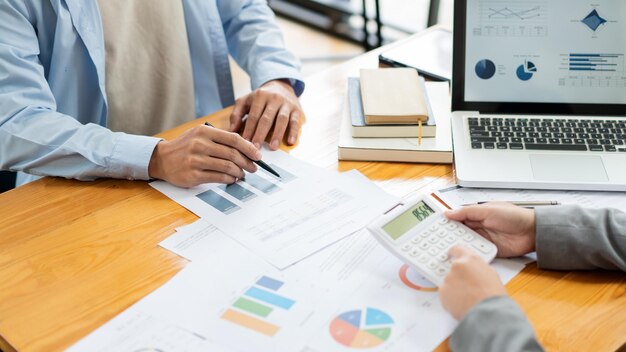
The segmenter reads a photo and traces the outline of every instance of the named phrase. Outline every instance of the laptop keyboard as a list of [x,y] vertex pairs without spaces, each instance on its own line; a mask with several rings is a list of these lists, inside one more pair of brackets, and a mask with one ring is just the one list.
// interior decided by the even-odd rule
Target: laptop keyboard
[[626,121],[610,120],[527,118],[469,117],[468,122],[472,149],[495,149],[569,151],[614,152],[626,152]]

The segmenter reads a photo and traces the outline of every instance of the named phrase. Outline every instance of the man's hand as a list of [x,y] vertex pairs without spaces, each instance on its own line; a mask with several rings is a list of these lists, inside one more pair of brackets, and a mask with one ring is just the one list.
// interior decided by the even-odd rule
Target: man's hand
[[494,202],[481,205],[464,207],[460,209],[446,213],[447,217],[452,220],[460,221],[492,242],[497,246],[498,252],[498,257],[512,257],[524,255],[529,253],[535,251],[535,214],[533,210],[515,206],[509,203]]
[[202,125],[193,128],[187,131],[179,137],[171,141],[162,141],[158,143],[152,155],[149,166],[149,177],[161,179],[180,187],[191,187],[204,183],[221,183],[230,184],[245,176],[244,171],[253,172],[257,170],[256,165],[251,160],[260,160],[261,154],[252,144],[237,134]]
[[302,114],[302,108],[290,84],[280,80],[274,80],[266,83],[256,90],[236,100],[233,112],[230,117],[230,132],[238,132],[242,125],[244,116],[248,115],[242,135],[245,139],[251,141],[259,150],[273,125],[274,129],[269,144],[271,150],[277,150],[286,132],[288,136],[287,141],[289,145],[295,144],[300,130],[300,118]]
[[450,271],[445,278],[443,283],[439,289],[440,299],[444,308],[451,313],[454,318],[458,320],[462,319],[467,312],[477,304],[485,299],[496,296],[506,295],[506,291],[501,282],[497,273],[481,258],[471,251],[460,246],[456,246],[451,248],[448,254],[452,259],[452,265]]

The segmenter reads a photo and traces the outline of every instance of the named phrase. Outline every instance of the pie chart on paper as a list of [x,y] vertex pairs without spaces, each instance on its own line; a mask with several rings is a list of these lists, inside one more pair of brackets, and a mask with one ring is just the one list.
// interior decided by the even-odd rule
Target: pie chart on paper
[[375,347],[381,345],[390,337],[394,320],[386,313],[377,309],[368,307],[362,310],[355,310],[344,312],[333,319],[330,324],[330,334],[336,342],[347,347],[358,349],[365,349]]

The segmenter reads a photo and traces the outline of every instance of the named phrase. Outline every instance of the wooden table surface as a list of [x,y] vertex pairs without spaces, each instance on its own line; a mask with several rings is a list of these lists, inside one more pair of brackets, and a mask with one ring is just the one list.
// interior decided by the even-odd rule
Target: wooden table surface
[[[83,182],[54,178],[46,178],[0,195],[0,349],[7,351],[55,351],[65,349],[164,283],[185,266],[187,261],[156,245],[172,233],[176,227],[193,222],[197,217],[143,182],[105,179],[93,182]],[[606,351],[618,349],[626,340],[626,274],[612,272],[552,272],[538,270],[533,263],[507,285],[508,291],[529,316],[542,343],[550,350]],[[376,67],[379,49],[306,79],[307,89],[301,100],[307,117],[298,146],[286,149],[293,155],[325,168],[343,171],[356,168],[391,194],[403,196],[419,189],[434,189],[452,181],[451,165],[352,162],[337,162],[337,143],[340,120],[344,110],[346,77],[358,75],[358,69]],[[162,134],[168,140],[208,119],[199,119]],[[229,113],[228,108],[207,118],[217,126],[225,126]],[[448,350],[446,341],[437,350]]]

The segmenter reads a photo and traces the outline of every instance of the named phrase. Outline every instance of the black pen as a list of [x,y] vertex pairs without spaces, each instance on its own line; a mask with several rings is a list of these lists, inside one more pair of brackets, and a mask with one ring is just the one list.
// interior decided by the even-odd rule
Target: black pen
[[[261,160],[258,160],[258,161],[250,159],[251,160],[256,164],[265,170],[279,178],[281,178],[281,176],[272,168],[267,164]],[[208,122],[205,122],[205,125],[210,127],[214,127],[213,125]]]

